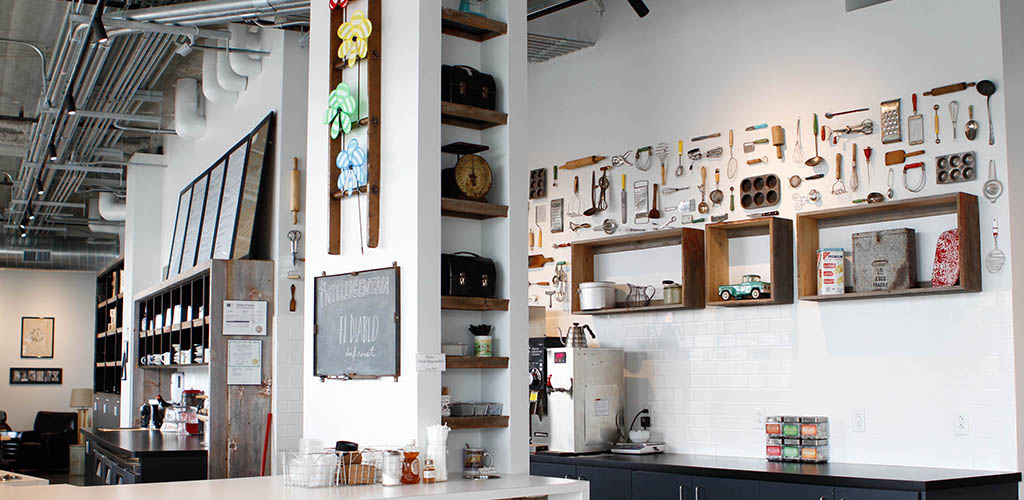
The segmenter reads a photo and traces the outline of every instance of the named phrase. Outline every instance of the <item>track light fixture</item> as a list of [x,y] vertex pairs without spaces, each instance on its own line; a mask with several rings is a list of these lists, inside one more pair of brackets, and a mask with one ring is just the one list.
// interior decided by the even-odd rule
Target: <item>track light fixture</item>
[[646,5],[643,0],[628,0],[628,2],[634,10],[638,16],[642,18],[649,14],[649,9]]
[[24,232],[27,228],[27,226],[24,221],[23,219],[18,225],[19,229]]
[[66,100],[66,111],[67,115],[74,116],[78,112],[74,97],[73,95],[69,93]]
[[25,231],[23,230],[20,235],[21,238],[27,238],[28,235],[27,231]]
[[53,144],[54,143],[50,143],[47,150],[49,156],[49,160],[54,162],[59,160],[59,158],[57,154],[56,149]]
[[36,220],[36,216],[30,207],[26,209],[26,214],[27,220],[32,221]]
[[93,38],[96,43],[106,43],[109,39],[107,32],[103,23],[102,18],[105,6],[105,0],[99,0],[97,4],[93,17],[90,31]]
[[45,196],[46,192],[40,179],[38,177],[36,180],[37,195],[41,196]]

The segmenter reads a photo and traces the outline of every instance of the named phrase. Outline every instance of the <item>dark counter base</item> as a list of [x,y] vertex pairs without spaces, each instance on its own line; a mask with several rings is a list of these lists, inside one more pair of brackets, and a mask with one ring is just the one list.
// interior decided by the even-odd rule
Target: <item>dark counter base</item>
[[206,448],[202,446],[200,438],[169,435],[165,437],[158,431],[97,431],[83,430],[86,441],[86,462],[85,479],[86,485],[124,484],[203,480],[208,478],[208,458]]

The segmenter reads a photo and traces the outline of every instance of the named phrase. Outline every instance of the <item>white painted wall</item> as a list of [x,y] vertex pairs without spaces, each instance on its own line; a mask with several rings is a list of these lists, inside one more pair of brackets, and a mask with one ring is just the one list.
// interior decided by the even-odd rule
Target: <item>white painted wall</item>
[[[992,0],[973,2],[903,0],[845,14],[842,3],[807,0],[785,2],[648,0],[652,15],[639,21],[625,2],[608,2],[597,47],[529,67],[529,168],[544,168],[590,154],[611,155],[662,141],[670,143],[669,185],[698,185],[692,173],[675,179],[676,141],[711,132],[723,132],[723,139],[697,143],[702,149],[727,143],[728,128],[735,128],[741,177],[762,172],[808,175],[811,170],[790,161],[778,162],[771,147],[761,146],[756,154],[771,157],[770,167],[747,167],[740,143],[770,134],[743,132],[745,126],[757,123],[782,124],[792,145],[797,117],[802,117],[804,153],[812,155],[811,113],[870,106],[873,111],[823,123],[843,126],[870,117],[878,126],[878,102],[902,96],[904,127],[912,93],[955,82],[992,79],[1001,90],[992,99],[997,145],[988,147],[984,98],[974,91],[920,100],[926,124],[925,162],[935,155],[972,149],[978,152],[983,180],[991,157],[1005,183],[1007,172],[999,2]],[[992,469],[1017,469],[1011,286],[1011,262],[998,275],[984,274],[983,293],[934,297],[753,307],[577,319],[592,323],[602,345],[626,348],[627,414],[649,405],[653,414],[655,438],[667,440],[670,451],[758,457],[764,454],[764,436],[755,413],[830,416],[833,461]],[[678,272],[677,264],[660,263],[679,255],[668,249],[641,258],[609,257],[598,261],[599,274],[621,281],[656,283]],[[962,190],[979,195],[983,256],[992,248],[991,217],[1000,217],[1003,248],[1010,241],[1009,200],[1015,200],[1011,190],[994,206],[980,196],[983,181],[937,188],[931,166],[925,195]],[[979,141],[951,140],[947,103],[960,100],[960,128],[972,103],[983,129]],[[861,193],[886,190],[882,153],[908,144],[882,148],[878,132],[856,143],[874,148],[870,184],[861,170]],[[920,231],[921,275],[929,278],[935,237],[952,222],[948,218],[909,223]],[[646,175],[631,167],[612,170],[611,211],[587,221],[596,224],[606,216],[617,219],[620,175],[660,182],[658,160]],[[552,250],[550,244],[599,236],[592,231],[551,235],[544,223],[544,254],[568,261],[570,249]],[[754,245],[731,252],[745,266],[763,269],[767,259]],[[798,190],[805,194],[812,186],[827,195],[823,207],[839,206],[829,193],[834,179],[805,182]],[[558,187],[542,204],[559,197],[571,198],[572,174],[562,171]],[[849,247],[849,230],[823,233],[823,244]],[[853,432],[849,421],[854,408],[867,411],[867,432]],[[964,412],[971,423],[968,436],[953,435],[953,416]],[[932,104],[940,104],[942,145],[934,145]],[[783,217],[793,218],[792,190],[786,185],[779,209]],[[561,16],[582,15],[590,7],[577,7],[543,20],[550,27]],[[569,320],[565,314],[549,314],[549,334]],[[728,190],[724,161],[708,162],[710,184],[715,166],[722,169],[723,189]],[[586,209],[590,170],[578,170]],[[694,189],[666,199],[662,206],[699,195]],[[549,281],[550,267],[530,273],[530,281]],[[839,148],[822,145],[822,154],[830,164]],[[896,177],[898,199],[913,197]],[[544,32],[542,23],[530,23],[529,30]],[[529,292],[548,303],[539,288]],[[737,209],[731,220],[746,217]]]
[[[4,270],[0,273],[0,310],[0,340],[4,346],[0,351],[0,363],[4,378],[0,385],[0,409],[8,412],[8,423],[15,431],[31,430],[37,411],[51,411],[74,412],[69,406],[72,388],[92,388],[93,378],[94,325],[96,310],[92,298],[96,296],[95,274],[91,272],[25,270]],[[21,359],[21,318],[23,317],[54,317],[54,359]],[[13,368],[63,368],[63,381],[62,385],[9,385],[9,370]]]

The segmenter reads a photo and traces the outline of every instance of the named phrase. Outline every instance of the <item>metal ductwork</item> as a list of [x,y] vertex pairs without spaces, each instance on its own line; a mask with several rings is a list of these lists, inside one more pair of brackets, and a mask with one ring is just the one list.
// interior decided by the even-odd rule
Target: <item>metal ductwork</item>
[[225,89],[219,84],[217,75],[218,55],[218,51],[207,49],[203,50],[202,83],[203,93],[206,99],[213,103],[227,103],[234,104],[238,97],[238,93]]
[[119,257],[120,246],[117,240],[109,239],[96,240],[80,238],[69,238],[49,236],[34,236],[24,239],[16,237],[3,238],[0,248],[0,268],[57,270],[99,271]]
[[201,94],[198,82],[192,78],[181,78],[176,81],[175,106],[175,130],[180,137],[193,140],[201,138],[205,135],[206,127],[206,118],[200,114],[200,102]]
[[197,26],[232,23],[251,19],[300,14],[308,14],[311,0],[206,0],[202,1],[143,9],[126,11],[117,15],[122,19],[189,26]]

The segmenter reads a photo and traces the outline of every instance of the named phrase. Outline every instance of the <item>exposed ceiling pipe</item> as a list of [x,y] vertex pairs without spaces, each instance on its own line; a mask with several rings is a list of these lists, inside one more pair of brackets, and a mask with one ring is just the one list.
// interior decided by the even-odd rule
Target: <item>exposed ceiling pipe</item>
[[218,51],[217,56],[217,79],[220,86],[229,91],[240,92],[246,90],[247,86],[247,78],[234,72],[231,67],[229,59],[229,54],[226,52]]
[[101,192],[99,194],[97,207],[99,216],[108,221],[117,221],[122,222],[126,220],[127,210],[126,200],[118,200],[116,196],[110,192]]
[[194,140],[202,137],[206,130],[206,119],[200,113],[199,107],[200,103],[198,81],[192,78],[181,78],[176,81],[175,106],[175,129],[180,137]]
[[250,18],[302,13],[309,11],[310,0],[207,0],[195,2],[125,11],[117,15],[124,19],[195,26],[226,23]]
[[95,233],[118,234],[123,236],[124,226],[102,222],[98,219],[103,216],[100,209],[101,199],[89,199],[88,221],[87,225],[90,231]]
[[213,103],[225,103],[234,104],[238,96],[237,92],[230,91],[221,86],[218,80],[217,74],[218,56],[219,51],[213,50],[204,50],[202,55],[203,59],[202,76],[202,81],[203,93],[207,100]]
[[98,271],[117,258],[120,252],[120,245],[113,239],[70,238],[63,236],[55,236],[35,234],[25,239],[16,237],[0,240],[0,268],[43,269]]
[[[262,61],[240,52],[229,52],[228,57],[231,68],[235,73],[247,77],[256,77],[261,73],[262,67]],[[248,26],[240,24],[232,24],[228,26],[231,36],[229,43],[229,48],[244,49],[249,48],[250,43],[254,38],[258,49],[258,35],[254,35],[249,32]]]

